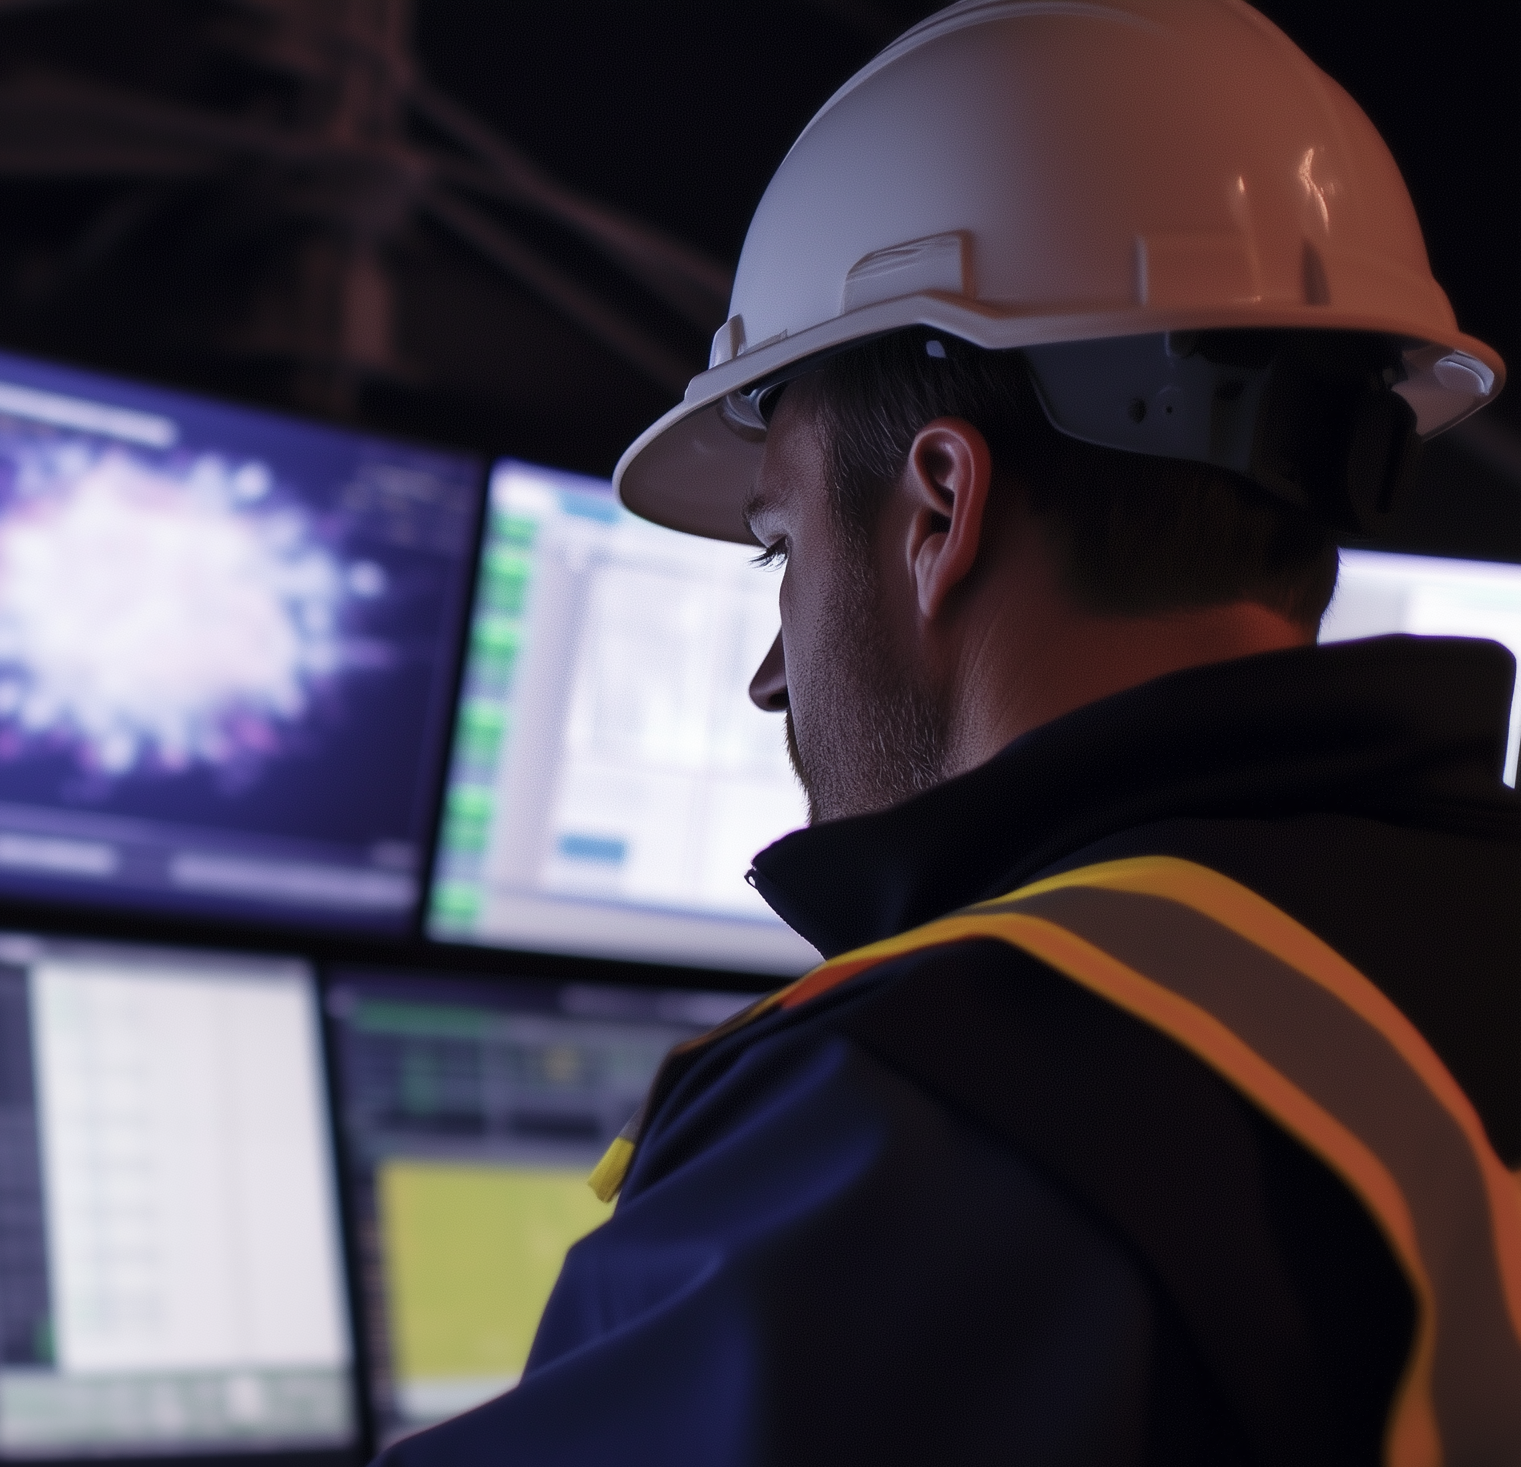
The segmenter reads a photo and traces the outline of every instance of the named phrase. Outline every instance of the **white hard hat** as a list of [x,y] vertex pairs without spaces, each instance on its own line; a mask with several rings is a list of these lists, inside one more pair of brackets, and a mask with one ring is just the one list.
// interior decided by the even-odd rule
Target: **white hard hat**
[[[1492,349],[1459,331],[1450,304],[1432,276],[1412,203],[1391,154],[1359,107],[1263,16],[1236,0],[960,0],[909,31],[842,87],[809,124],[774,176],[753,218],[739,263],[729,317],[684,398],[624,453],[614,479],[625,505],[653,521],[710,537],[749,542],[740,514],[760,460],[763,426],[745,393],[834,350],[910,326],[928,326],[987,349],[1023,349],[1047,414],[1065,433],[1118,448],[1221,463],[1295,496],[1258,470],[1252,416],[1267,401],[1306,403],[1306,395],[1280,392],[1265,374],[1224,383],[1217,353],[1193,353],[1193,332],[1248,331],[1367,333],[1389,344],[1381,394],[1425,438],[1481,407],[1503,384],[1504,365]],[[1223,436],[1218,405],[1229,389],[1240,406]]]

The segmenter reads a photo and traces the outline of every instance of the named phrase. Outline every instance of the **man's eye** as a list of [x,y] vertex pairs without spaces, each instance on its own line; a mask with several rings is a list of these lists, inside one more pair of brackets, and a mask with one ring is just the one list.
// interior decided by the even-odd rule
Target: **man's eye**
[[765,548],[752,558],[751,565],[762,568],[772,568],[786,563],[788,553],[785,539],[779,539],[771,545]]

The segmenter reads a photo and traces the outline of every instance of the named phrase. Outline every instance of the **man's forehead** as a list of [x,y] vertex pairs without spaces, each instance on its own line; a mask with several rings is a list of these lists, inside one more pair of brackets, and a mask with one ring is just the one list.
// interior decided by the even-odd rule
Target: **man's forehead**
[[817,435],[810,417],[785,394],[768,428],[763,457],[742,510],[746,523],[751,524],[793,508],[798,490],[805,489],[821,476],[822,464]]
[[741,508],[741,517],[754,536],[758,524],[764,515],[770,501],[766,493],[760,486],[758,480],[751,487],[750,491]]
[[779,456],[768,438],[767,451],[757,471],[741,511],[744,522],[755,533],[756,529],[785,506],[790,496],[791,476],[778,461]]
[[794,500],[795,476],[788,472],[785,464],[780,463],[769,453],[758,471],[741,511],[744,522],[757,539],[765,539],[761,532],[779,515],[786,513]]

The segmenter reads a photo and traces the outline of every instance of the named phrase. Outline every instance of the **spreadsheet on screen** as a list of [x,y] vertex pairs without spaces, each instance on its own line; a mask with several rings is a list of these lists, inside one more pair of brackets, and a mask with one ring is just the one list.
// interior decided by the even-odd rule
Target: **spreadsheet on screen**
[[754,708],[745,693],[751,676],[778,631],[777,577],[752,565],[754,550],[677,534],[637,519],[617,505],[606,483],[510,461],[495,468],[428,919],[429,935],[443,939],[781,973],[800,972],[818,960],[815,951],[777,920],[744,879],[753,853],[805,821],[805,806],[787,757],[782,719]]
[[0,1457],[23,1459],[90,1455],[341,1448],[358,1442],[350,1328],[315,979],[304,961],[79,941],[0,935],[0,1193],[5,1232],[0,1253]]

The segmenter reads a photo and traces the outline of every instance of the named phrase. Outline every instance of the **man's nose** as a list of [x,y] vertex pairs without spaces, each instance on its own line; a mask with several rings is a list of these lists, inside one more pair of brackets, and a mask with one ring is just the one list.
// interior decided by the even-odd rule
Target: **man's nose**
[[781,633],[779,631],[776,639],[760,664],[749,686],[749,696],[757,707],[766,712],[782,712],[788,708],[788,697],[785,658]]

